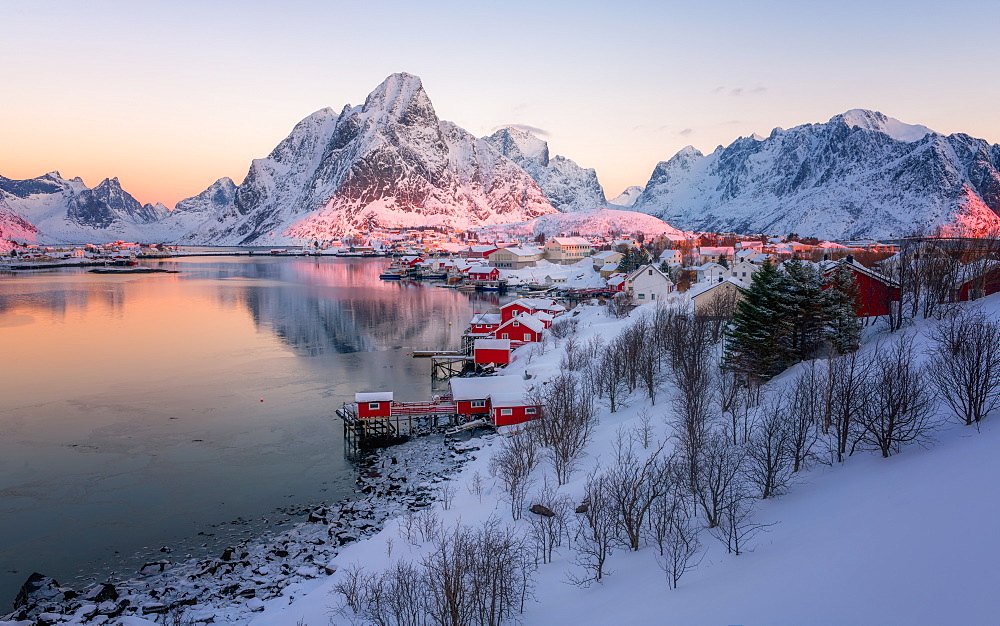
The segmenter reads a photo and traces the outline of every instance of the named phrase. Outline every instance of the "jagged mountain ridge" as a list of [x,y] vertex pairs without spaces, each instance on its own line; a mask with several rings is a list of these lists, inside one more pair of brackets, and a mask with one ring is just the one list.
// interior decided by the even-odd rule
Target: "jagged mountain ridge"
[[369,225],[388,227],[444,224],[460,228],[528,219],[555,211],[535,181],[487,141],[476,138],[453,123],[439,120],[419,78],[405,73],[391,75],[358,107],[345,106],[339,114],[326,107],[302,120],[266,159],[255,159],[245,179],[236,192],[232,206],[182,239],[187,242],[230,244],[256,244],[294,240],[328,239],[365,229]]
[[1,196],[0,199],[0,251],[7,251],[14,248],[14,242],[32,242],[36,241],[38,231],[35,226],[17,214]]
[[90,241],[123,239],[153,241],[170,241],[180,235],[179,229],[171,230],[165,220],[171,213],[163,204],[141,204],[122,188],[117,178],[106,178],[93,188],[88,188],[80,178],[65,179],[56,171],[33,179],[17,180],[0,177],[0,199],[23,220],[33,226],[37,239],[53,243],[81,243]]
[[655,168],[645,189],[631,208],[657,216],[681,229],[779,234],[793,232],[832,239],[900,237],[920,232],[981,233],[1000,227],[1000,147],[964,134],[940,135],[923,126],[905,124],[878,112],[857,109],[835,116],[829,122],[774,130],[768,138],[742,137],[706,156],[689,146]]
[[632,207],[645,188],[638,186],[628,186],[623,192],[613,199],[608,201],[609,204],[621,207],[628,208]]
[[505,156],[513,161],[531,176],[538,184],[551,204],[558,210],[564,212],[585,211],[607,207],[608,202],[595,170],[591,168],[582,168],[570,159],[557,155],[550,159],[547,143],[527,131],[511,127],[505,127],[485,138]]

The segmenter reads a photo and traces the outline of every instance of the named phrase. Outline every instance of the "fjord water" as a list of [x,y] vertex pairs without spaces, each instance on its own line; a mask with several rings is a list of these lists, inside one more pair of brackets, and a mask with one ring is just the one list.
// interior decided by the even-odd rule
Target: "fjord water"
[[285,507],[337,499],[351,493],[356,476],[344,454],[341,426],[333,411],[359,390],[393,390],[398,399],[423,399],[430,393],[429,363],[406,355],[414,349],[459,348],[461,331],[473,312],[488,310],[490,302],[434,285],[379,281],[385,259],[193,257],[149,263],[178,273],[135,275],[103,275],[68,269],[0,276],[0,613],[6,610],[23,580],[36,570],[74,587],[117,571],[126,576],[148,560],[206,554],[268,528],[280,530]]

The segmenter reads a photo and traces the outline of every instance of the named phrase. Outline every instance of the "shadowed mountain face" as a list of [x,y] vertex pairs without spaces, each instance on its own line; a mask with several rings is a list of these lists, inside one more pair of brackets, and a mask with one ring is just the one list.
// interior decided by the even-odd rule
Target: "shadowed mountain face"
[[981,233],[1000,226],[1000,147],[962,134],[943,136],[921,126],[905,124],[874,111],[855,110],[834,117],[826,124],[810,124],[786,130],[775,129],[768,138],[744,137],[705,156],[690,146],[657,166],[633,209],[655,215],[679,228],[695,230],[808,234],[826,238],[895,237],[938,229],[948,232]]
[[245,180],[236,193],[231,207],[184,239],[193,242],[241,244],[262,244],[293,239],[328,239],[374,226],[415,226],[441,224],[463,227],[523,220],[554,211],[535,180],[485,140],[478,139],[452,123],[439,120],[418,78],[407,74],[394,74],[373,91],[362,106],[346,106],[339,114],[327,107],[302,120],[266,159],[254,160]]

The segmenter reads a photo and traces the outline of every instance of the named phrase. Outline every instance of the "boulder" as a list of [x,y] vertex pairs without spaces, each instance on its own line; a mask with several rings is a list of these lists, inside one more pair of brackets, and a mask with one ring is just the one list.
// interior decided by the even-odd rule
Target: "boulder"
[[541,504],[533,504],[529,509],[529,511],[535,514],[547,517],[553,517],[556,515],[552,510],[545,506]]

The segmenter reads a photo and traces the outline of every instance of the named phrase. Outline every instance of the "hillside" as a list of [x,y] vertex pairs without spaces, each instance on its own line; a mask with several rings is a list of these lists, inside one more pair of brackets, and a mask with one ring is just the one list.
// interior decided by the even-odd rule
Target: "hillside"
[[[1000,435],[994,416],[980,430],[944,423],[936,431],[936,443],[926,448],[912,444],[888,459],[860,451],[840,465],[818,465],[795,480],[786,496],[759,502],[753,520],[769,526],[750,541],[749,550],[740,555],[727,554],[725,546],[702,530],[700,563],[671,591],[649,545],[634,553],[616,548],[606,562],[611,575],[586,589],[567,584],[567,573],[577,569],[571,549],[557,549],[553,562],[539,565],[534,595],[522,617],[525,624],[577,623],[582,624],[873,624],[995,623],[996,606],[991,593],[1000,580],[994,561],[1000,550],[1000,539],[977,528],[1000,513],[1000,503],[990,496],[1000,463],[995,451]],[[408,544],[397,520],[372,539],[348,546],[334,561],[342,572],[301,591],[291,603],[273,600],[253,624],[326,623],[336,599],[331,590],[351,564],[364,564],[371,572],[398,558],[421,558],[428,546]],[[458,523],[471,528],[491,518],[503,525],[511,524],[509,506],[500,499],[499,487],[489,475],[489,458],[500,446],[498,437],[486,443],[480,457],[463,469],[450,510],[436,509],[447,529]],[[578,471],[558,492],[569,495],[573,503],[580,502],[587,473],[599,464],[608,466],[616,431],[638,427],[642,411],[650,410],[656,440],[669,434],[661,418],[669,412],[666,389],[654,407],[634,396],[632,406],[613,414],[600,410],[600,423]],[[597,336],[611,337],[632,321],[608,319],[600,308],[588,308],[579,314],[578,342]],[[506,373],[528,372],[542,379],[557,372],[564,351],[552,349],[528,360],[523,352]],[[869,359],[885,336],[878,326],[867,330],[861,356]],[[1000,297],[993,296],[981,302],[984,311],[994,319],[1000,318]],[[938,322],[924,320],[916,324],[918,350],[928,345],[924,333]],[[787,385],[806,365],[799,365],[776,378],[773,387]],[[476,474],[488,481],[481,503],[470,488]],[[549,466],[542,462],[529,493],[537,495]],[[524,520],[515,524],[527,536],[529,527]]]

